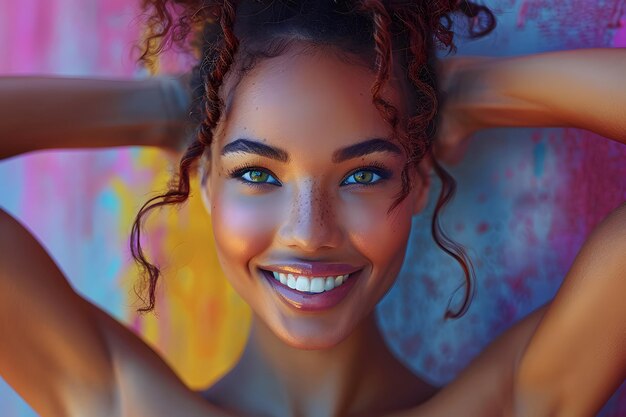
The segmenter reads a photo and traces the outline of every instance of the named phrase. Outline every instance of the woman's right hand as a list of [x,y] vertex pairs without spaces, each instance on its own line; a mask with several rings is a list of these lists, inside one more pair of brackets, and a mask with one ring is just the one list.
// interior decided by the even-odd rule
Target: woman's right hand
[[474,56],[454,57],[438,61],[437,72],[443,103],[441,103],[437,136],[433,145],[435,157],[442,162],[454,165],[461,161],[469,145],[469,137],[480,128],[472,120],[466,104],[472,101],[476,91],[479,87],[477,75],[479,74],[481,65],[495,58]]
[[473,57],[456,57],[443,60],[439,64],[438,70],[444,102],[441,107],[439,134],[435,146],[435,154],[444,161],[453,162],[461,158],[469,136],[478,130],[494,127],[568,127],[588,130],[626,145],[626,118],[623,110],[626,105],[626,85],[623,81],[626,62],[626,48],[593,48],[550,52],[515,57],[497,58]]

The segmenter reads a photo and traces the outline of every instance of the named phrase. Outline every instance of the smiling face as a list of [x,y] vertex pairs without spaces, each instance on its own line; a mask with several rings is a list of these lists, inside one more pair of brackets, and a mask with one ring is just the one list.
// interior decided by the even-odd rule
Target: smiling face
[[[400,145],[392,141],[392,129],[372,103],[371,88],[375,75],[362,66],[346,63],[333,54],[321,52],[301,54],[288,53],[261,61],[238,84],[228,99],[223,118],[214,132],[208,176],[202,190],[211,216],[218,255],[224,272],[235,289],[264,323],[284,342],[298,348],[314,349],[334,346],[347,337],[363,318],[368,315],[394,282],[403,262],[413,214],[421,210],[426,198],[428,186],[418,175],[414,177],[412,191],[392,213],[386,213],[401,189],[400,174],[406,158]],[[403,113],[404,98],[396,84],[389,81],[382,95]],[[228,82],[222,91],[229,92]]]

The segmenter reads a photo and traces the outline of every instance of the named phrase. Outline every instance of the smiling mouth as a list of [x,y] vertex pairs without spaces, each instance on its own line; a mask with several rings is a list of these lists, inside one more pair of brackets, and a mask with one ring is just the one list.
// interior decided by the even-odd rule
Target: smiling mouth
[[318,312],[330,309],[337,305],[348,296],[354,286],[360,281],[359,277],[363,269],[347,274],[332,276],[310,276],[297,274],[283,273],[261,269],[259,268],[261,274],[279,297],[290,306],[300,311]]

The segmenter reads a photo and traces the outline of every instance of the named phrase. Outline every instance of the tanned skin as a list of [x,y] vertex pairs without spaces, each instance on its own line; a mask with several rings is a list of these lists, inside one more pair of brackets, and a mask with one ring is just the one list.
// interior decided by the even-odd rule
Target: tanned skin
[[[438,390],[403,368],[388,350],[369,313],[386,286],[396,278],[393,273],[380,275],[381,288],[362,294],[370,309],[359,310],[362,319],[316,341],[329,344],[312,356],[282,341],[292,333],[277,335],[273,312],[253,307],[256,317],[248,346],[237,367],[212,388],[202,393],[190,391],[152,349],[116,320],[77,294],[44,248],[22,224],[0,209],[0,362],[0,375],[42,416],[161,416],[294,415],[355,415],[506,417],[588,416],[596,412],[626,377],[626,328],[623,323],[626,311],[621,295],[626,293],[626,206],[620,206],[597,227],[581,249],[554,300],[529,315],[500,336],[450,384]],[[626,85],[623,81],[626,49],[595,49],[552,53],[505,59],[453,59],[443,63],[444,85],[450,97],[443,112],[437,155],[446,160],[458,159],[467,137],[478,130],[499,126],[567,126],[587,129],[626,144]],[[174,99],[155,82],[123,82],[39,79],[37,92],[27,89],[33,79],[0,78],[0,154],[4,158],[42,149],[124,146],[157,146],[170,150],[181,149],[171,130],[182,126],[171,104]],[[293,214],[303,229],[282,229],[278,242],[301,250],[332,245],[344,251],[343,237],[305,228],[309,219],[333,221],[330,217],[314,217],[320,207],[308,206]],[[235,185],[213,171],[203,190],[213,219],[228,207]],[[328,60],[321,60],[318,74],[328,74],[328,80],[357,89],[370,85],[373,78]],[[306,396],[281,385],[304,373],[313,387],[332,382],[337,390],[331,393],[320,390]],[[384,129],[370,115],[366,101],[354,101],[346,108],[361,109],[352,114],[337,113],[337,124],[351,115],[371,122],[371,130]],[[223,126],[220,145],[231,139],[227,133],[249,123],[258,130],[264,127],[234,109],[231,122]],[[418,214],[425,204],[426,180],[407,199],[406,218]],[[36,93],[38,112],[50,118],[46,136],[28,123]],[[284,395],[288,401],[278,402],[275,397],[250,399],[262,381],[271,381],[277,387],[271,395]],[[296,164],[281,168],[283,182],[302,181],[306,172]],[[393,393],[380,392],[378,381],[395,377],[408,389]],[[249,75],[267,87],[273,82],[306,90],[307,85],[272,81],[260,65],[260,71]],[[375,357],[358,381],[354,378],[354,360],[371,354]],[[306,368],[305,359],[338,365],[333,375]],[[372,263],[400,268],[392,253]],[[222,250],[237,269],[238,260],[224,239]],[[391,87],[388,96],[402,108],[398,89]],[[79,96],[96,107],[73,106]],[[249,100],[254,91],[244,86],[238,93]],[[277,359],[289,358],[289,367],[275,366]],[[141,106],[124,106],[130,97],[139,101]],[[244,279],[233,271],[234,287]],[[59,112],[59,100],[69,104]],[[320,158],[328,145],[319,145]],[[282,139],[265,134],[269,142]],[[54,125],[55,120],[74,121]],[[427,173],[427,160],[421,168]],[[53,94],[42,94],[48,87]]]

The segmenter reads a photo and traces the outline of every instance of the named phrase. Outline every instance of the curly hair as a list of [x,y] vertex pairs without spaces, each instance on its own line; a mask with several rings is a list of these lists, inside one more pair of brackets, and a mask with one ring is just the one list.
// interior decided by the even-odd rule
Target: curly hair
[[[160,269],[145,258],[140,241],[142,222],[151,210],[166,205],[183,203],[188,199],[190,191],[190,167],[209,151],[215,128],[222,113],[224,103],[218,93],[228,72],[238,72],[241,77],[260,60],[278,56],[295,43],[303,41],[312,46],[330,46],[347,60],[355,57],[377,75],[371,89],[373,103],[391,127],[408,158],[401,175],[402,187],[389,211],[393,210],[409,193],[412,185],[409,170],[428,155],[432,157],[431,148],[435,137],[440,100],[435,69],[436,49],[455,51],[453,25],[454,14],[467,17],[469,37],[479,37],[491,32],[495,26],[495,19],[489,8],[464,0],[434,0],[428,1],[388,0],[143,0],[149,30],[140,60],[147,64],[166,48],[176,45],[200,58],[192,73],[193,100],[190,115],[197,128],[179,164],[178,172],[171,181],[166,192],[150,199],[140,209],[133,224],[130,244],[132,256],[142,269],[144,290],[148,287],[149,297],[146,305],[136,311],[148,312],[154,309],[156,285],[160,274]],[[441,180],[442,186],[435,207],[431,227],[432,236],[437,245],[461,265],[466,280],[464,301],[456,313],[447,308],[445,318],[459,318],[466,312],[472,297],[474,276],[472,264],[463,247],[449,238],[442,228],[439,219],[442,210],[455,194],[456,182],[433,157],[434,171]],[[397,108],[381,97],[381,88],[389,78],[394,63],[399,64],[411,88],[412,112],[402,133],[398,133],[399,118]]]

